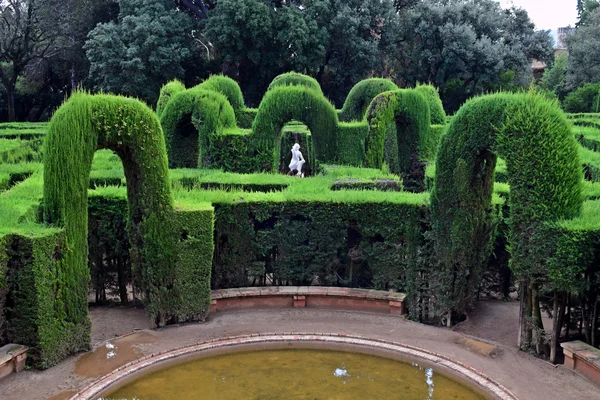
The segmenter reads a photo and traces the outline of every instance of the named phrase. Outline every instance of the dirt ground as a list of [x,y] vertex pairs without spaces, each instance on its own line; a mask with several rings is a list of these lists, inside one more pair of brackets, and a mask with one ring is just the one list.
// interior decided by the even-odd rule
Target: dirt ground
[[[263,332],[304,332],[343,333],[395,341],[440,353],[467,364],[496,379],[523,400],[580,399],[600,399],[600,388],[562,366],[555,366],[517,350],[515,343],[518,324],[518,302],[485,301],[480,303],[469,319],[452,329],[434,327],[407,321],[395,316],[353,312],[301,309],[255,310],[219,313],[213,316],[205,323],[191,324],[155,330],[143,330],[119,339],[114,337],[136,330],[149,328],[143,309],[117,307],[89,309],[93,323],[92,334],[95,351],[71,357],[60,364],[45,371],[27,371],[7,377],[0,382],[2,400],[68,399],[79,388],[118,366],[147,354],[193,344],[212,338]],[[111,350],[115,352],[114,357],[106,357]]]

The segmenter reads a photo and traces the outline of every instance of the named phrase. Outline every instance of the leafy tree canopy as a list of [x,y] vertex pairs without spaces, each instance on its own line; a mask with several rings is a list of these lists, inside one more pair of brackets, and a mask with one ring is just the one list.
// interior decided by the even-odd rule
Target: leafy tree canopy
[[193,22],[189,15],[179,11],[171,1],[161,0],[150,2],[142,0],[121,0],[118,21],[99,24],[89,34],[85,47],[90,64],[90,76],[94,83],[94,89],[138,97],[151,104],[155,104],[162,83],[184,75],[183,63],[192,56],[193,44],[191,37]]

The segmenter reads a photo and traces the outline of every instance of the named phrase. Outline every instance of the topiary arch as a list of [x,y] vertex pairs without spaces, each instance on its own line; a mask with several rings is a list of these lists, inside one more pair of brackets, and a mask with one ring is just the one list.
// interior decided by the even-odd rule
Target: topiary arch
[[429,141],[430,123],[429,107],[424,97],[413,89],[401,89],[382,93],[373,99],[366,113],[366,117],[369,127],[369,132],[366,143],[365,166],[375,168],[381,168],[384,162],[388,165],[391,171],[403,175],[404,189],[412,191],[424,191],[424,172],[425,164],[422,156],[425,152]]
[[129,220],[128,227],[131,246],[131,260],[137,285],[141,287],[149,316],[159,326],[166,324],[176,317],[179,297],[174,288],[176,238],[173,223],[173,201],[170,188],[164,138],[159,122],[152,110],[138,100],[110,95],[90,95],[83,93],[76,93],[54,113],[46,135],[44,169],[44,215],[47,222],[64,227],[66,234],[66,250],[60,261],[60,273],[67,278],[63,287],[58,288],[57,298],[63,300],[65,320],[79,325],[87,322],[87,301],[89,276],[88,261],[88,189],[92,162],[95,151],[105,147],[117,153],[122,160],[126,179],[129,209]]
[[253,136],[252,141],[256,152],[273,152],[273,170],[278,171],[281,129],[285,123],[294,120],[299,121],[307,125],[311,133],[314,146],[316,159],[322,162],[332,162],[336,159],[337,143],[336,139],[338,120],[336,112],[333,106],[320,92],[301,86],[278,86],[266,92],[259,107],[258,112],[252,126]]
[[[511,268],[523,283],[525,291],[545,274],[544,266],[545,252],[552,237],[543,236],[546,222],[564,218],[570,218],[578,214],[582,203],[580,186],[582,179],[576,144],[566,117],[556,104],[540,96],[532,94],[495,94],[469,100],[454,116],[440,145],[436,165],[435,182],[431,197],[431,214],[437,258],[440,262],[439,279],[443,291],[437,298],[439,308],[442,312],[463,314],[473,300],[483,268],[491,252],[491,243],[495,227],[492,200],[494,173],[497,156],[503,157],[507,164],[510,189],[510,236]],[[522,322],[532,317],[531,310],[522,312]]]
[[164,133],[169,156],[169,165],[174,168],[194,168],[205,165],[210,143],[210,135],[221,135],[226,128],[234,128],[236,124],[235,112],[230,103],[223,94],[196,87],[178,93],[169,101],[160,118]]
[[341,121],[349,122],[350,121],[359,121],[363,119],[366,111],[374,98],[381,93],[389,91],[398,90],[398,88],[391,80],[382,78],[371,78],[360,81],[353,86],[348,95],[340,112],[339,117]]
[[303,86],[316,91],[322,94],[322,90],[317,80],[307,75],[295,72],[288,72],[279,75],[275,77],[269,85],[267,91],[269,91],[277,87],[282,86],[288,86],[292,85],[299,86]]

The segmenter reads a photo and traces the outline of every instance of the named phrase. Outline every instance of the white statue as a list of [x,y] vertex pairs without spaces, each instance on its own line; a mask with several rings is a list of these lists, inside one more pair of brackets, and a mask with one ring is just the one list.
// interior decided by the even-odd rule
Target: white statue
[[302,154],[299,149],[300,149],[300,145],[297,143],[293,145],[291,150],[292,154],[292,158],[289,165],[290,171],[290,175],[292,175],[294,170],[297,170],[296,176],[301,177],[305,176],[301,171],[302,167],[305,161]]

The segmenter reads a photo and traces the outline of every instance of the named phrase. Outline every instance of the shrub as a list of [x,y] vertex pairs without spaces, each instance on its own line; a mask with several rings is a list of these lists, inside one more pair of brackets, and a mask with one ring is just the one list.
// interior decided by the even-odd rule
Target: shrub
[[376,96],[384,92],[399,89],[390,79],[376,78],[370,78],[361,81],[352,87],[345,101],[339,116],[341,121],[349,122],[350,121],[359,121],[365,119],[365,113],[371,102]]
[[600,112],[600,82],[596,83],[587,83],[567,95],[563,102],[564,111],[571,113],[595,113]]
[[336,138],[338,121],[335,109],[321,93],[303,86],[277,86],[266,93],[259,107],[252,129],[254,137],[252,143],[254,150],[251,156],[269,153],[273,155],[273,162],[270,170],[277,171],[279,166],[280,142],[280,135],[282,127],[291,120],[299,121],[308,126],[312,136],[315,152],[315,157],[321,162],[335,162],[337,153],[337,142]]
[[418,84],[415,89],[418,92],[424,96],[430,108],[431,124],[436,125],[444,125],[446,122],[446,115],[437,88],[430,84]]
[[292,85],[303,86],[310,89],[314,90],[322,94],[321,88],[317,80],[307,75],[295,72],[289,72],[277,76],[273,80],[268,87],[267,92],[279,86],[288,86]]
[[164,85],[161,89],[159,97],[156,107],[156,115],[160,118],[167,104],[174,95],[186,89],[183,83],[177,80],[174,80]]
[[211,90],[220,93],[225,96],[236,113],[236,117],[245,109],[245,105],[242,92],[237,82],[229,77],[221,75],[211,75],[208,79],[194,87],[206,90]]
[[576,216],[581,206],[581,172],[576,144],[568,122],[556,103],[532,94],[497,94],[471,99],[454,116],[440,145],[436,165],[435,185],[431,197],[432,224],[437,257],[440,263],[440,281],[449,289],[439,302],[439,309],[462,314],[472,302],[484,266],[490,253],[495,227],[495,210],[491,207],[494,171],[497,154],[506,159],[510,189],[510,230],[511,268],[520,279],[525,281],[544,274],[545,247],[553,238],[544,235],[543,224],[547,221]]
[[423,155],[429,142],[430,122],[429,108],[423,96],[414,90],[396,90],[378,95],[371,103],[367,112],[367,119],[370,129],[366,144],[365,166],[373,168],[382,168],[384,161],[393,173],[402,173],[405,190],[418,191],[424,190],[424,168]]
[[[64,277],[64,282],[58,286],[55,296],[63,301],[64,321],[78,325],[90,324],[87,317],[87,300],[89,273],[87,266],[88,250],[87,236],[88,232],[87,191],[93,155],[98,148],[110,148],[121,156],[127,181],[129,212],[129,234],[134,281],[141,289],[150,319],[159,326],[174,322],[190,313],[182,311],[184,294],[177,281],[178,233],[173,221],[173,201],[171,195],[164,138],[157,118],[149,108],[137,100],[116,96],[102,95],[92,96],[82,93],[76,93],[56,111],[51,121],[46,138],[46,150],[44,162],[44,220],[65,229],[65,251],[58,263],[59,276]],[[200,315],[204,310],[196,310]]]
[[225,128],[235,127],[235,113],[228,100],[221,94],[214,91],[210,91],[199,88],[194,88],[176,94],[167,105],[161,117],[161,122],[165,137],[169,159],[169,166],[176,168],[193,168],[210,164],[209,156],[210,152],[211,138],[222,135]]

